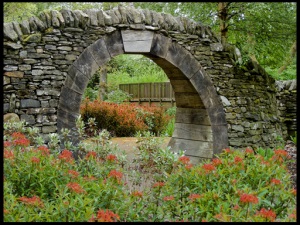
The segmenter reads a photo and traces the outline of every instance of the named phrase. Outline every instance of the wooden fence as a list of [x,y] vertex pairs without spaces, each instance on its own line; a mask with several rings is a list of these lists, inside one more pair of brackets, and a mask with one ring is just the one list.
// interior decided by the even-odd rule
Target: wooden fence
[[174,92],[170,83],[171,82],[154,82],[152,83],[137,83],[123,84],[119,84],[119,89],[130,94],[131,98],[130,102],[136,102],[142,105],[148,104],[149,106],[156,105],[160,105],[166,107],[170,107],[175,106],[175,97]]

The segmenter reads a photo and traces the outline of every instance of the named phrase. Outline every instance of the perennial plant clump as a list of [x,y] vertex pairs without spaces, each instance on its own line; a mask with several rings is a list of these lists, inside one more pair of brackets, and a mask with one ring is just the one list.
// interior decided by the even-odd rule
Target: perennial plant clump
[[[140,190],[134,188],[127,182],[128,174],[134,173],[134,169],[122,161],[118,155],[111,151],[105,157],[92,148],[86,150],[85,155],[76,159],[70,149],[51,151],[47,145],[36,146],[30,142],[26,132],[20,129],[11,131],[6,130],[4,140],[4,167],[3,180],[4,186],[3,207],[4,222],[103,222],[178,221],[215,222],[219,221],[234,222],[296,222],[296,201],[297,191],[292,187],[289,173],[286,166],[290,159],[284,149],[275,149],[271,155],[262,155],[250,149],[243,151],[231,149],[226,149],[215,158],[206,160],[196,165],[192,165],[188,156],[180,154],[173,154],[169,150],[163,151],[147,138],[142,141],[140,149],[144,149],[144,157],[137,157],[136,161],[143,160],[143,173],[149,172],[153,175],[150,185]],[[168,167],[161,166],[162,161],[146,158],[146,151],[152,156],[168,159]],[[146,160],[152,160],[151,168],[147,168]]]

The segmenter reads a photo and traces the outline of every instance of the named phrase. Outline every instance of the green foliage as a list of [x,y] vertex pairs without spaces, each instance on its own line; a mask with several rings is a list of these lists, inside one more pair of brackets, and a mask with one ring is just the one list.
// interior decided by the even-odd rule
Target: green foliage
[[140,55],[123,55],[125,54],[114,57],[107,65],[108,88],[108,92],[114,90],[118,90],[119,84],[130,83],[155,82],[163,82],[168,81],[168,78],[162,69],[158,66],[151,60],[144,56]]
[[296,64],[291,64],[293,65],[288,66],[286,70],[279,74],[278,72],[278,68],[274,68],[268,67],[265,68],[266,72],[272,76],[275,80],[290,80],[297,79],[297,71]]
[[98,90],[90,87],[87,87],[85,90],[83,96],[82,94],[82,99],[86,99],[87,98],[92,101],[98,99]]
[[119,89],[118,89],[114,91],[111,91],[111,92],[107,94],[107,99],[104,101],[108,102],[120,104],[124,102],[130,101],[131,97],[128,93],[123,91]]
[[[243,151],[237,151],[230,149],[226,149],[215,158],[205,160],[197,165],[191,165],[189,157],[179,154],[174,154],[167,150],[162,150],[149,132],[138,135],[140,153],[136,158],[137,167],[132,167],[132,162],[122,161],[119,155],[112,154],[117,150],[109,150],[109,133],[105,131],[99,136],[98,149],[94,152],[94,146],[90,145],[83,157],[75,160],[70,151],[66,149],[57,154],[52,154],[47,146],[31,146],[26,133],[13,132],[6,129],[3,133],[10,134],[4,137],[3,212],[5,222],[86,222],[90,221],[107,222],[119,221],[126,222],[204,221],[211,222],[296,222],[296,190],[292,188],[290,174],[286,171],[286,166],[289,161],[286,150],[274,150],[272,158],[263,154],[255,154],[250,148]],[[138,179],[150,175],[148,179],[149,184],[139,191],[133,183],[135,175],[139,175]],[[99,156],[103,151],[99,145],[106,145],[105,154]]]
[[291,141],[296,145],[297,145],[297,133],[295,130],[295,135],[294,136],[290,136]]

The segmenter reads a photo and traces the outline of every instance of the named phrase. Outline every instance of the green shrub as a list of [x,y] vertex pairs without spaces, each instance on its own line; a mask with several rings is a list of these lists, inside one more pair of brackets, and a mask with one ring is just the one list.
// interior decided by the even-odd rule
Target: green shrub
[[104,101],[109,102],[120,104],[124,102],[128,101],[132,98],[131,97],[128,93],[123,91],[119,89],[118,89],[114,91],[111,91],[111,92],[107,94],[107,99]]

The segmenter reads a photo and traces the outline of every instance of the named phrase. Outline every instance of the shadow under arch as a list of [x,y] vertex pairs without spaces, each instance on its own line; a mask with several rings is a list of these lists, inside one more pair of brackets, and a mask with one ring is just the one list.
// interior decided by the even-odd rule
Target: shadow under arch
[[[69,68],[65,83],[61,91],[57,115],[57,123],[58,133],[63,128],[74,129],[76,119],[80,114],[80,106],[82,95],[91,77],[97,69],[105,64],[112,58],[120,54],[141,54],[151,59],[164,70],[170,81],[175,93],[176,106],[177,106],[174,132],[169,144],[172,151],[186,150],[185,154],[191,158],[192,163],[197,163],[204,158],[212,158],[214,154],[220,153],[224,148],[228,147],[227,123],[223,106],[210,78],[205,72],[202,67],[192,54],[171,39],[161,34],[150,31],[132,30],[118,30],[99,39],[85,49],[74,63]],[[70,139],[74,145],[78,144],[78,139],[74,136]]]

